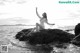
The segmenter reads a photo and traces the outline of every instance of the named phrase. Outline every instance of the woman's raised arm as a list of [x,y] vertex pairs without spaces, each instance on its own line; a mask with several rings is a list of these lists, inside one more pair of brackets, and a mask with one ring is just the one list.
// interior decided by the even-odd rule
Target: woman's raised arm
[[37,7],[36,8],[36,12],[37,16],[41,19],[40,15],[38,14]]

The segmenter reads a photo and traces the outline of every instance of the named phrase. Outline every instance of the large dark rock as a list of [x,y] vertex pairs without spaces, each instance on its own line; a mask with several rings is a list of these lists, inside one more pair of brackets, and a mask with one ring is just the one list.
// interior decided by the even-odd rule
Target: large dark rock
[[[16,34],[15,38],[19,40],[20,41],[26,41],[28,44],[33,46],[31,50],[39,50],[44,51],[49,51],[49,52],[53,50],[53,47],[49,46],[52,44],[59,48],[66,48],[66,46],[64,46],[64,43],[70,43],[70,42],[74,37],[74,35],[72,34],[59,29],[47,29],[41,30],[38,32],[33,32],[29,35],[26,35],[30,33],[32,29],[24,29],[22,30]],[[38,45],[40,46],[35,46]],[[45,52],[45,53],[46,53],[47,52]]]
[[78,37],[74,40],[80,41],[80,23],[78,23],[75,27],[74,33],[75,31],[75,36]]
[[[34,32],[29,35],[26,35],[33,29],[23,29],[23,30],[17,33],[15,37],[17,38],[15,39],[19,39],[21,41],[28,41],[29,44],[34,45],[40,44],[43,45],[47,45],[51,43],[55,43],[53,44],[58,43],[60,44],[65,43],[69,43],[74,37],[74,35],[72,34],[59,29],[47,29],[41,30],[38,32]],[[58,47],[60,47],[59,45]]]
[[73,41],[72,43],[75,44],[75,45],[80,47],[80,23],[78,23],[75,27],[74,34],[75,32],[75,37],[76,37]]
[[46,30],[42,30],[39,32],[32,33],[29,39],[29,43],[34,45],[39,44],[49,44],[53,42],[54,43],[58,42],[59,43],[68,43],[73,39],[74,35],[66,32],[62,30],[58,29],[44,29]]
[[74,31],[76,36],[80,34],[80,23],[79,23],[75,26],[75,30]]

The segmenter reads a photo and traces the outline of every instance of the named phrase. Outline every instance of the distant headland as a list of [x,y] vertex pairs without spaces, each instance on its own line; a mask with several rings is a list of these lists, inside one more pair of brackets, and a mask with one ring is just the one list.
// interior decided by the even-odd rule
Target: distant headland
[[34,26],[36,25],[31,25],[21,24],[17,24],[11,25],[7,24],[7,25],[5,23],[4,25],[0,25],[0,26]]

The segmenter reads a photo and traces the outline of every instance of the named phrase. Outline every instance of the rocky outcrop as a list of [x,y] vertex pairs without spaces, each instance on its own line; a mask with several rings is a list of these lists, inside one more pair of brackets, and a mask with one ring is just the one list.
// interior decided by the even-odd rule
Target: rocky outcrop
[[15,39],[19,39],[21,41],[29,41],[29,43],[33,45],[40,44],[48,44],[53,42],[56,43],[54,42],[63,43],[69,43],[72,39],[74,36],[74,35],[59,29],[45,29],[38,32],[31,33],[30,36],[27,36],[27,34],[32,30],[30,29],[25,29],[17,33],[15,37],[17,38]]

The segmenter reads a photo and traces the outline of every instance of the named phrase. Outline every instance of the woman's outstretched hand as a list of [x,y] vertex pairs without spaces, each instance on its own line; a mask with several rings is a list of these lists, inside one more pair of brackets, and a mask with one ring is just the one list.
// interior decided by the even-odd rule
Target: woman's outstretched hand
[[56,24],[51,24],[50,26],[52,27],[52,26]]
[[56,25],[54,24],[49,24],[52,25]]
[[51,24],[54,25],[56,24]]

